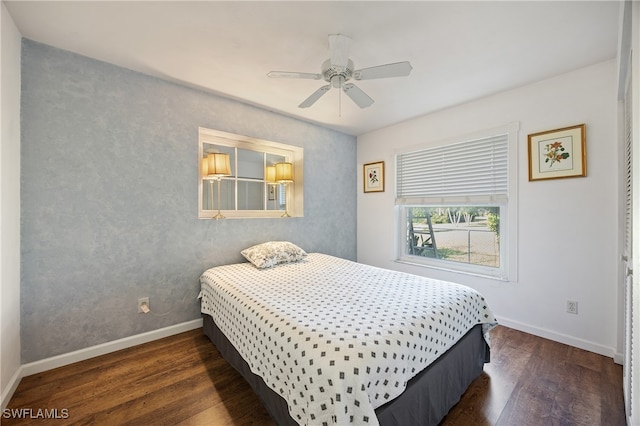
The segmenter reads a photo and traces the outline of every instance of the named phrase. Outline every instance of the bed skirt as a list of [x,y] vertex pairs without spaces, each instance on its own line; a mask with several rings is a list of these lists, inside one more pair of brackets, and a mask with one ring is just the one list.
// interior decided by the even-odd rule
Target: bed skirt
[[[484,364],[490,360],[490,351],[483,336],[481,325],[476,325],[451,348],[433,363],[409,381],[406,389],[399,397],[374,410],[381,426],[422,425],[437,425],[459,400],[472,381],[482,373]],[[266,385],[262,378],[252,373],[248,364],[215,324],[211,316],[203,314],[203,330],[225,359],[241,374],[261,400],[276,423],[281,426],[298,424],[290,417],[286,400]]]

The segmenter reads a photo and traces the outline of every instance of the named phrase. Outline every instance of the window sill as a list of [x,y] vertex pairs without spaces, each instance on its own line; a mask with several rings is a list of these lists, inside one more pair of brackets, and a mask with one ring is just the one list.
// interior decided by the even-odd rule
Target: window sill
[[505,282],[509,282],[508,276],[505,276],[504,272],[500,271],[495,274],[483,273],[479,271],[468,271],[459,269],[449,268],[445,266],[441,266],[423,263],[414,261],[407,259],[396,259],[394,262],[402,264],[420,267],[462,275],[471,276]]
[[[302,217],[304,216],[291,211],[288,211],[289,216],[283,218],[284,210],[272,211],[226,211],[222,210],[221,213],[225,219],[281,219],[279,218],[285,219],[297,217]],[[217,210],[212,213],[212,212],[208,210],[205,212],[201,212],[198,217],[198,219],[215,219],[214,216],[217,215]]]

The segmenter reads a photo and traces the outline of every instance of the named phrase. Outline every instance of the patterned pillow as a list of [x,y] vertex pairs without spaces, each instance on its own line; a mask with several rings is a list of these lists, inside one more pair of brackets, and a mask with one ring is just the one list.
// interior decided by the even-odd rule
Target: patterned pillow
[[259,269],[269,268],[282,263],[296,262],[302,260],[307,254],[304,250],[292,243],[284,241],[272,241],[256,245],[241,251],[241,254],[250,262]]

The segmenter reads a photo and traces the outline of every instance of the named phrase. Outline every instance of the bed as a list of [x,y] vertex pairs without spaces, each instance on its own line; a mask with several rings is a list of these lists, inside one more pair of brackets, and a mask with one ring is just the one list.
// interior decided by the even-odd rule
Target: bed
[[289,242],[270,242],[252,247],[242,252],[249,262],[214,267],[202,273],[200,298],[205,332],[228,362],[244,376],[278,425],[320,425],[367,424],[376,425],[437,424],[458,401],[471,382],[482,372],[484,363],[489,361],[489,329],[497,323],[483,296],[473,289],[460,285],[374,267],[319,253],[308,253]]

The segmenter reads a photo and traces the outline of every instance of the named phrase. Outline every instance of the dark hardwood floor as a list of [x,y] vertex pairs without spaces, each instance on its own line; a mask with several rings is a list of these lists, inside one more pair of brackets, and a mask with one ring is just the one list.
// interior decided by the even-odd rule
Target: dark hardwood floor
[[[269,415],[243,379],[223,360],[215,347],[199,329],[53,370],[23,378],[7,408],[37,417],[41,408],[65,418],[52,420],[7,418],[10,411],[4,411],[1,420],[3,425],[51,424],[110,425],[130,424],[135,425],[275,425]],[[622,389],[622,367],[613,363],[611,359],[504,327],[499,326],[492,330],[492,358],[482,374],[472,384],[459,402],[442,422],[442,426],[463,425],[605,425],[610,426],[625,425]]]

